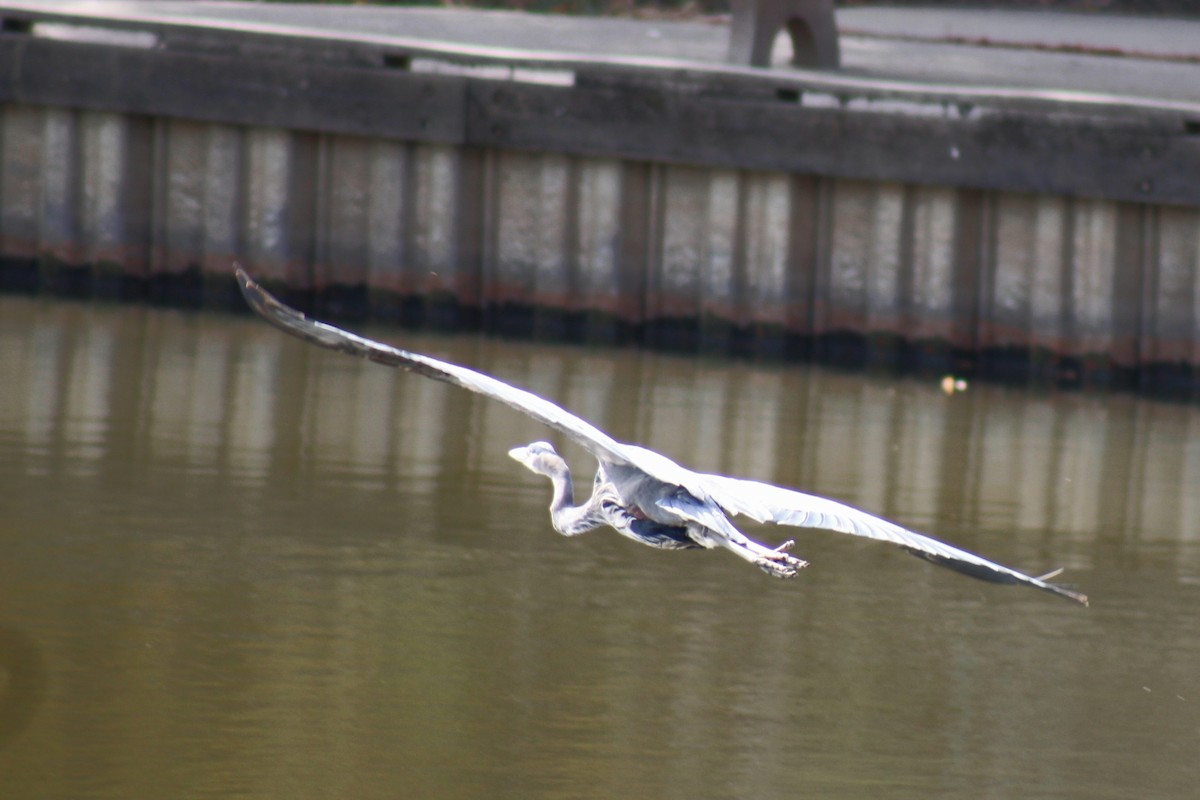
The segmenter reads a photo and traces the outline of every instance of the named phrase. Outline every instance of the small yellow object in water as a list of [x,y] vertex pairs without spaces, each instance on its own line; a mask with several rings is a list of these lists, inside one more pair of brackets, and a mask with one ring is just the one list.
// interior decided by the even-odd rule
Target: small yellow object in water
[[941,388],[945,394],[950,395],[956,392],[962,392],[966,390],[968,386],[967,380],[960,378],[956,378],[951,375],[945,375],[941,381]]

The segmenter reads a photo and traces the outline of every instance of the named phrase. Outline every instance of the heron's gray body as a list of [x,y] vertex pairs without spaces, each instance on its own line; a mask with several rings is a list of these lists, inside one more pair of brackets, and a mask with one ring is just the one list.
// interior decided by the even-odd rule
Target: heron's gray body
[[[642,544],[660,549],[690,549],[702,546],[690,536],[686,525],[680,525],[675,521],[665,521],[647,516],[638,504],[627,501],[601,465],[597,470],[593,485],[591,497],[582,505],[568,511],[561,519],[555,519],[552,501],[552,524],[563,535],[576,535],[598,527],[607,526],[627,537]],[[566,474],[569,481],[569,470]]]
[[836,501],[765,483],[691,471],[655,451],[616,441],[601,430],[546,399],[473,370],[383,344],[310,319],[283,304],[262,289],[239,267],[236,271],[243,293],[251,307],[274,325],[309,342],[453,384],[497,400],[541,422],[579,444],[595,457],[599,465],[590,500],[576,505],[568,466],[549,443],[539,442],[510,451],[510,455],[535,472],[546,475],[552,482],[551,521],[558,532],[571,536],[605,525],[638,542],[663,549],[723,547],[778,577],[793,578],[807,563],[788,554],[791,540],[773,549],[748,538],[729,519],[742,514],[757,522],[829,530],[890,543],[934,563],[991,582],[1026,585],[1086,604],[1086,595],[1018,571]]
[[[529,445],[510,450],[509,455],[532,471],[547,476],[553,487],[550,511],[553,527],[563,535],[572,536],[603,524],[636,541],[662,549],[708,548],[723,547],[777,577],[794,577],[807,563],[786,553],[793,541],[772,549],[750,539],[736,528],[699,482],[688,479],[695,475],[660,455],[636,446],[621,445],[642,462],[642,469],[627,462],[611,462],[601,457],[590,501],[574,506],[569,466],[548,442],[535,442]],[[657,475],[672,475],[675,481],[663,480]],[[645,467],[654,467],[655,473],[648,473]]]
[[672,519],[665,522],[650,518],[623,494],[609,476],[603,464],[599,465],[593,483],[591,496],[582,504],[575,504],[570,470],[564,459],[547,442],[536,442],[510,450],[509,455],[535,472],[546,475],[553,485],[550,509],[552,526],[564,536],[575,536],[605,525],[638,542],[662,549],[683,549],[701,546],[689,536],[686,526]]

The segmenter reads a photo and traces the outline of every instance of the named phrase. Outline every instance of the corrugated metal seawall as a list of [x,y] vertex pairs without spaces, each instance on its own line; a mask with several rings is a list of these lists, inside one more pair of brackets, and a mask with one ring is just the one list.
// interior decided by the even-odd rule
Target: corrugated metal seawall
[[1072,198],[402,142],[25,106],[0,109],[0,244],[7,287],[34,284],[70,293],[135,294],[188,303],[220,301],[234,259],[299,296],[313,289],[324,311],[344,316],[373,314],[454,325],[482,314],[498,327],[605,338],[643,325],[664,342],[729,347],[745,335],[765,348],[840,336],[871,343],[875,358],[893,359],[902,341],[920,345],[927,355],[960,351],[988,358],[1031,356],[1033,373],[1083,369],[1095,378],[1149,364],[1186,371],[1200,362],[1200,209]]
[[[647,90],[645,71],[575,71],[560,85],[514,80],[425,73],[373,44],[371,66],[327,54],[300,64],[256,51],[213,54],[209,38],[151,49],[42,41],[25,25],[8,25],[0,39],[0,61],[12,67],[0,90],[0,288],[136,297],[195,305],[234,304],[233,261],[325,316],[386,318],[443,326],[484,324],[492,329],[603,341],[633,337],[654,344],[734,351],[798,353],[844,362],[920,365],[938,369],[1194,392],[1200,383],[1200,188],[1186,178],[1200,160],[1196,122],[1174,110],[1103,118],[998,101],[993,110],[919,95],[899,112],[857,110],[843,94],[823,95],[810,87],[757,89],[758,74],[729,90],[727,76],[680,79]],[[608,145],[600,128],[604,116],[620,115]],[[772,144],[771,124],[796,141],[795,147]],[[884,158],[890,135],[910,143]]]

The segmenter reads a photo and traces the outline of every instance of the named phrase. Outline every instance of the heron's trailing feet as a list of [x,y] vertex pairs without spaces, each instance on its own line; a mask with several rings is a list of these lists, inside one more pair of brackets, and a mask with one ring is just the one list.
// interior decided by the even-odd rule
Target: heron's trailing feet
[[768,574],[781,579],[787,579],[796,577],[800,570],[808,566],[808,562],[792,556],[788,552],[795,544],[794,540],[789,539],[774,549],[771,555],[765,556],[753,563]]

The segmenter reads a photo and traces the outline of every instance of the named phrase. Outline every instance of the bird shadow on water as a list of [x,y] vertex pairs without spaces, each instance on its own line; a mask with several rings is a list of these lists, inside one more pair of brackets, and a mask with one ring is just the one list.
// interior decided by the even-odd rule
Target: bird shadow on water
[[47,670],[43,656],[34,639],[27,634],[12,628],[0,627],[0,751],[28,727],[35,717],[46,696],[47,680]]

